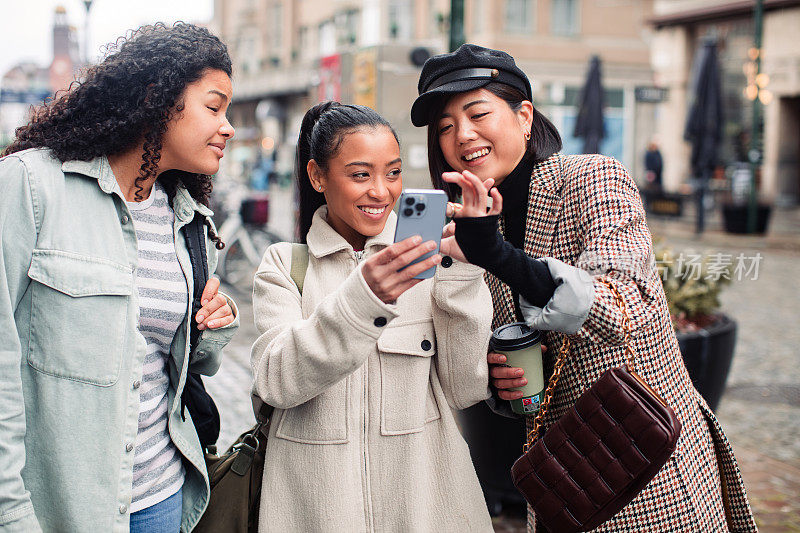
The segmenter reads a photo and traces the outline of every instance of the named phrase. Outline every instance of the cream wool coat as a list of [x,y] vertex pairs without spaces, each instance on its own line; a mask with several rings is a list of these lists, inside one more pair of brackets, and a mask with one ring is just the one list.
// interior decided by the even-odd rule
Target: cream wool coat
[[[456,426],[451,409],[463,409],[489,397],[486,356],[493,310],[481,268],[455,262],[401,295],[395,305],[384,304],[368,289],[352,247],[326,222],[327,208],[323,205],[315,215],[308,237],[309,261],[302,297],[290,276],[291,244],[274,244],[266,252],[255,279],[254,300],[255,321],[260,334],[251,351],[255,393],[276,408],[269,431],[260,510],[259,532],[444,531],[457,532],[492,531],[491,522],[467,447]],[[392,243],[396,217],[392,212],[382,233],[366,242],[366,257]]]

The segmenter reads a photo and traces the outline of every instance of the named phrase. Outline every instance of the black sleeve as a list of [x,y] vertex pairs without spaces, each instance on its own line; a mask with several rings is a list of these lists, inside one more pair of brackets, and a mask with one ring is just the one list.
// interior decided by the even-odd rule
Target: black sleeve
[[483,268],[511,287],[516,292],[537,307],[544,307],[553,295],[556,285],[546,264],[530,257],[523,251],[504,240],[497,227],[499,215],[494,216],[467,218],[456,218],[455,238],[458,244],[469,262]]

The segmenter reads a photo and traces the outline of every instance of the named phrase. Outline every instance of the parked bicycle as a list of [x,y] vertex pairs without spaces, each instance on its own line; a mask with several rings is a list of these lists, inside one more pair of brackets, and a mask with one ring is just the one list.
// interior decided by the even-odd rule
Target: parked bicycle
[[239,210],[230,214],[224,221],[219,229],[219,234],[226,246],[219,254],[217,271],[222,281],[241,293],[251,293],[255,273],[266,248],[273,243],[288,240],[265,227],[269,217],[269,200],[267,196],[260,196],[243,199]]

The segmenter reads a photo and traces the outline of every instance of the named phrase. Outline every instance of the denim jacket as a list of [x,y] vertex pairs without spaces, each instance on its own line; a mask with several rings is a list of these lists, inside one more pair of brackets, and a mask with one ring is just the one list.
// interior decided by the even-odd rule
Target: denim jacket
[[[61,163],[46,149],[31,149],[0,158],[0,374],[0,533],[48,531],[71,532],[103,531],[128,532],[135,443],[138,428],[139,392],[146,342],[137,329],[139,308],[136,288],[137,242],[130,212],[106,158]],[[179,398],[189,370],[211,376],[219,368],[220,352],[238,327],[238,318],[228,327],[203,331],[195,352],[188,358],[189,309],[171,344],[168,430],[186,465],[181,531],[191,531],[208,503],[209,485],[202,450],[188,411],[183,421]],[[191,295],[193,291],[191,264],[181,229],[198,211],[208,217],[212,212],[197,203],[180,187],[173,200],[176,253]],[[216,268],[216,248],[208,242],[210,270]]]

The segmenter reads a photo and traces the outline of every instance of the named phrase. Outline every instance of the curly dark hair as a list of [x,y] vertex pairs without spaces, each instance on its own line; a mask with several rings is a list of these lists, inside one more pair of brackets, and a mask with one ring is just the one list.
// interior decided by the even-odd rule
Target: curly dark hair
[[[162,139],[171,118],[184,109],[180,98],[187,85],[201,78],[207,69],[220,70],[232,76],[231,60],[226,45],[204,28],[178,21],[172,27],[159,23],[140,27],[108,47],[108,54],[102,62],[87,69],[83,80],[74,82],[68,90],[34,111],[30,122],[16,130],[16,138],[1,155],[6,155],[29,148],[48,147],[60,161],[77,160],[87,161],[102,155],[109,156],[119,154],[143,144],[142,164],[136,182],[136,199],[141,200],[141,182],[155,175],[161,155]],[[211,176],[171,169],[161,174],[159,180],[172,200],[179,185],[183,185],[198,203],[208,205],[212,187]],[[209,233],[219,250],[225,246],[209,227]]]

